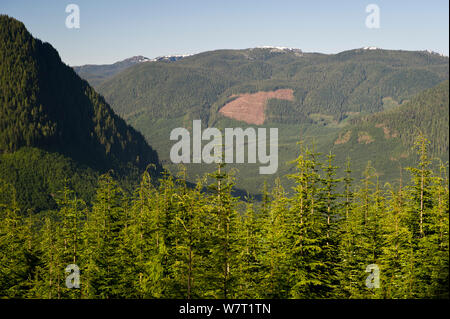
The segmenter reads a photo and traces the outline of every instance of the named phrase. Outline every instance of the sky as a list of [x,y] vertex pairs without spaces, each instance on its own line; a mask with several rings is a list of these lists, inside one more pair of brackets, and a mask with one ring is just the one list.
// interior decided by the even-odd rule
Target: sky
[[[419,50],[431,50],[449,56],[449,4],[447,0],[386,0],[344,0],[338,1],[312,0],[186,0],[182,1],[138,0],[119,1],[115,0],[0,0],[0,14],[6,14],[22,21],[33,36],[50,43],[58,50],[63,61],[69,65],[96,64],[109,64],[132,56],[141,55],[151,58],[164,55],[179,54],[190,54],[219,49],[242,49],[261,46],[279,46],[299,48],[305,52],[337,53],[346,50],[368,46],[374,46],[386,49]],[[80,10],[80,28],[66,28],[66,6],[70,4],[77,4]],[[376,4],[379,9],[379,28],[367,28],[365,19],[374,12],[365,12],[368,4]]]

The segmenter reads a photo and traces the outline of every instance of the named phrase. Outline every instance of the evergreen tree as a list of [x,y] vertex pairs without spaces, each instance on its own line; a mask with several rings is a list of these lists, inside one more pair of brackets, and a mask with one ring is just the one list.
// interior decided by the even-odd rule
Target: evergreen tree
[[247,205],[245,213],[242,215],[238,224],[239,228],[239,244],[240,250],[238,258],[239,270],[238,288],[237,298],[259,298],[261,293],[262,276],[263,276],[261,248],[262,244],[262,224],[264,220],[264,211],[267,207],[268,202],[267,197],[267,193],[263,193],[262,211],[258,214],[251,199]]
[[389,299],[398,298],[411,298],[414,282],[414,274],[413,270],[414,264],[414,259],[412,243],[412,234],[408,226],[407,221],[408,213],[406,204],[405,192],[400,181],[400,185],[396,191],[391,185],[388,185],[389,189],[389,198],[387,215],[384,221],[386,231],[384,240],[387,244],[383,247],[381,267],[382,271],[381,276],[381,282],[382,296]]
[[85,233],[87,249],[85,249],[84,263],[85,267],[82,282],[84,282],[85,290],[84,294],[86,297],[111,298],[123,296],[120,290],[120,282],[121,274],[125,265],[121,262],[119,253],[122,239],[122,230],[124,226],[125,219],[124,204],[124,195],[122,190],[109,174],[104,174],[99,179],[99,186],[94,203],[92,208],[92,212],[88,218]]
[[290,215],[288,240],[290,240],[290,244],[288,248],[290,252],[289,261],[291,265],[290,272],[292,285],[290,295],[294,298],[319,298],[323,296],[326,279],[322,275],[326,265],[321,257],[323,253],[322,243],[325,221],[320,211],[319,186],[320,177],[318,171],[319,164],[317,161],[317,154],[301,147],[301,151],[299,157],[295,160],[297,172],[289,176],[295,181],[294,193],[291,202],[291,211]]
[[231,191],[234,184],[232,176],[224,170],[225,164],[219,163],[215,172],[209,175],[215,181],[208,186],[211,194],[209,199],[208,212],[211,216],[212,220],[208,230],[209,242],[208,240],[209,250],[208,263],[210,263],[207,276],[211,287],[210,292],[211,296],[217,298],[233,298],[236,293],[236,281],[238,273],[237,260],[237,213],[235,209],[235,203],[236,199],[232,197]]
[[172,295],[176,298],[186,298],[188,299],[201,297],[203,293],[203,285],[208,284],[203,281],[203,274],[201,267],[203,266],[205,257],[204,236],[206,229],[205,223],[206,217],[206,201],[202,194],[203,180],[200,179],[193,189],[188,188],[186,180],[186,170],[183,166],[179,182],[180,188],[176,194],[177,212],[174,222],[174,230],[176,235],[175,246],[176,261],[173,266],[173,274]]
[[275,180],[275,186],[272,191],[272,198],[270,208],[268,215],[264,220],[262,227],[262,241],[263,241],[261,257],[263,276],[264,280],[261,284],[261,297],[268,298],[289,298],[288,270],[290,266],[287,260],[289,253],[289,243],[286,239],[289,230],[287,229],[289,218],[289,208],[288,199],[279,179]]
[[322,248],[323,250],[321,259],[323,260],[324,266],[322,275],[324,279],[325,286],[323,290],[323,297],[330,297],[339,284],[336,272],[336,268],[339,262],[339,229],[342,219],[342,215],[340,210],[341,206],[340,199],[341,195],[337,193],[336,189],[341,179],[336,178],[336,171],[338,167],[333,165],[334,155],[330,153],[327,157],[326,165],[323,166],[324,176],[321,181],[323,185],[321,189],[321,203],[320,210],[326,220],[325,228],[321,235]]

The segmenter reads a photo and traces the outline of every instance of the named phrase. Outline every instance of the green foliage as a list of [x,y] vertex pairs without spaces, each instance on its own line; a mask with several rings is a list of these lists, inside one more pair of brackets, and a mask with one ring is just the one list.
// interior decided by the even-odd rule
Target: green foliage
[[16,152],[9,154],[7,153],[0,155],[0,178],[13,185],[15,189],[21,190],[17,195],[17,200],[19,207],[26,210],[31,209],[36,212],[44,211],[48,209],[52,209],[56,207],[55,197],[58,191],[62,189],[67,185],[76,192],[78,196],[87,202],[91,202],[96,188],[98,173],[91,168],[77,164],[76,162],[60,154],[47,152],[36,148],[22,148]]
[[[100,176],[92,206],[85,203],[66,185],[55,196],[56,208],[44,217],[27,214],[17,206],[16,191],[12,185],[0,180],[0,296],[7,298],[320,298],[448,298],[448,242],[449,226],[447,166],[441,163],[438,173],[431,169],[426,138],[419,136],[416,143],[419,160],[417,167],[407,169],[411,174],[411,183],[381,186],[375,170],[369,163],[360,182],[353,185],[349,160],[343,178],[339,178],[332,153],[325,157],[302,145],[291,177],[295,185],[292,195],[287,195],[278,179],[270,193],[264,184],[261,202],[248,201],[245,205],[232,196],[233,176],[219,163],[215,172],[199,180],[194,188],[188,186],[184,167],[177,178],[165,173],[156,187],[146,171],[130,199],[117,182],[108,174]],[[81,270],[81,288],[66,288],[66,266],[75,263]],[[380,288],[368,288],[366,267],[375,263],[380,270]],[[202,191],[205,184],[209,184],[207,192]]]
[[56,50],[50,45],[32,37],[21,22],[4,15],[0,16],[0,177],[22,190],[18,195],[18,204],[25,209],[31,208],[38,211],[56,207],[53,195],[63,186],[65,179],[69,179],[71,186],[82,199],[90,201],[93,196],[97,175],[112,170],[123,180],[136,178],[150,164],[155,164],[156,172],[160,170],[157,153],[146,142],[144,137],[113,112],[109,105],[83,80],[79,78],[73,70],[62,62]]
[[415,137],[419,131],[428,137],[432,142],[430,146],[430,153],[434,156],[446,156],[448,159],[449,149],[449,82],[445,81],[430,89],[424,91],[414,97],[408,102],[396,108],[351,121],[354,126],[345,129],[357,131],[366,125],[376,126],[387,129],[384,140],[390,138],[399,139],[404,146],[409,149],[414,145]]
[[224,299],[231,298],[236,295],[235,289],[238,276],[237,257],[238,241],[237,212],[235,208],[235,203],[236,199],[231,195],[233,184],[233,177],[223,170],[225,164],[217,164],[217,170],[209,176],[215,181],[209,187],[211,194],[209,212],[211,220],[211,226],[208,230],[210,248],[209,249],[207,275],[210,281],[212,288],[210,297],[220,298]]
[[[233,196],[235,176],[221,164],[190,188],[185,167],[177,177],[165,173],[156,181],[146,164],[157,161],[156,155],[140,135],[115,114],[98,94],[61,62],[55,50],[31,36],[20,22],[5,16],[0,16],[0,290],[0,298],[382,298],[448,298],[449,252],[449,198],[447,163],[434,164],[434,155],[448,152],[448,137],[440,138],[436,130],[449,126],[430,113],[448,118],[448,81],[389,112],[374,116],[375,123],[403,130],[402,140],[406,146],[416,146],[417,165],[407,168],[411,181],[382,185],[380,175],[369,162],[359,183],[354,183],[350,161],[345,162],[344,175],[340,178],[339,161],[331,152],[325,158],[320,154],[321,148],[301,146],[293,165],[287,169],[293,190],[288,194],[278,178],[270,191],[264,183],[260,202],[248,201],[245,205]],[[219,51],[201,54],[175,63],[139,65],[122,72],[114,81],[144,69],[142,86],[128,94],[144,98],[136,106],[160,89],[162,93],[150,97],[160,105],[152,111],[154,116],[178,116],[185,119],[220,106],[216,98],[226,101],[229,93],[279,88],[281,81],[294,83],[296,102],[283,104],[279,113],[269,113],[282,119],[298,106],[306,107],[303,119],[341,121],[347,111],[370,112],[379,110],[385,93],[401,101],[416,91],[448,77],[448,60],[417,52],[373,51],[352,50],[335,55],[288,53],[264,49]],[[373,155],[387,144],[374,144],[381,134],[368,118],[354,122],[354,127],[363,128],[340,146],[365,143],[367,154]],[[380,270],[380,289],[366,287],[366,266],[376,263]],[[68,288],[66,267],[74,263],[81,269],[81,288]],[[398,122],[405,115],[410,126],[416,125],[425,133],[418,136]],[[424,111],[425,123],[417,118],[429,101],[436,109]],[[100,173],[114,168],[127,183],[119,182],[112,172]],[[324,146],[331,138],[315,134]],[[174,109],[164,109],[161,105],[173,102]],[[206,113],[204,120],[213,123],[216,119]],[[184,113],[184,99],[192,106]],[[133,180],[139,171],[143,172],[140,181]],[[124,186],[136,185],[131,193]],[[434,142],[427,141],[425,134],[429,134]],[[336,147],[341,153],[349,149]]]
[[0,72],[0,152],[13,152],[24,146],[31,146],[54,150],[97,168],[112,168],[129,163],[144,168],[150,163],[157,162],[157,155],[146,143],[143,137],[115,114],[101,96],[94,91],[87,83],[79,78],[71,68],[62,63],[56,51],[49,44],[33,38],[27,31],[22,23],[3,15],[0,18],[0,53],[1,57]]

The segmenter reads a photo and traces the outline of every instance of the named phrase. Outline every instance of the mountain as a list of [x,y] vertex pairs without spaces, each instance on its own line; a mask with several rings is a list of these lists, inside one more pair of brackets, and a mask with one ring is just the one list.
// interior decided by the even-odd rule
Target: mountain
[[91,65],[91,64],[79,66],[74,66],[73,68],[78,75],[83,78],[87,80],[90,84],[94,86],[99,84],[118,73],[131,66],[140,63],[149,61],[151,60],[143,56],[135,56],[130,58],[117,62],[113,64],[95,65]]
[[396,108],[388,110],[368,116],[361,117],[352,121],[349,129],[353,128],[357,130],[364,126],[369,126],[383,129],[383,134],[387,139],[392,138],[397,138],[401,141],[401,145],[407,148],[412,148],[414,144],[414,138],[419,130],[431,141],[430,150],[431,155],[438,156],[443,154],[448,156],[449,150],[449,138],[448,134],[449,126],[449,80],[443,82],[435,87],[426,90],[413,97],[410,101]]
[[[295,158],[298,150],[296,143],[299,139],[304,139],[326,153],[330,150],[324,147],[332,146],[343,128],[354,119],[401,106],[417,94],[449,79],[449,58],[425,51],[384,50],[370,47],[351,50],[335,54],[310,53],[291,48],[263,47],[240,50],[217,50],[193,55],[171,63],[158,62],[137,64],[112,77],[97,87],[115,111],[143,134],[157,150],[163,162],[171,166],[169,155],[171,144],[167,142],[172,129],[178,127],[192,127],[192,119],[201,119],[204,126],[223,128],[228,127],[269,126],[279,128],[280,161],[279,176],[290,171],[287,162]],[[255,192],[262,179],[256,169],[241,165],[235,165],[242,170],[238,178],[238,186]],[[190,165],[191,178],[208,170],[207,166]],[[362,161],[354,164],[359,168],[354,173],[358,177],[367,163]],[[394,179],[396,175],[391,172],[383,175],[386,180]]]
[[286,122],[283,118],[285,114],[294,115],[296,122],[303,122],[312,115],[331,115],[334,120],[340,121],[354,113],[370,113],[382,110],[384,103],[383,98],[390,98],[399,103],[424,89],[429,88],[448,78],[448,58],[438,56],[424,52],[355,49],[332,55],[305,53],[267,48],[255,48],[244,50],[222,50],[202,53],[188,57],[174,63],[148,63],[135,65],[100,85],[98,89],[110,102],[113,108],[126,118],[137,113],[145,113],[159,117],[172,118],[188,113],[206,114],[210,118],[215,119],[218,110],[233,94],[254,93],[261,91],[271,91],[281,88],[289,88],[293,90],[295,99],[292,103],[284,103],[282,107],[273,108],[269,107],[267,111],[274,122]]
[[[5,15],[0,15],[0,177],[20,190],[20,201],[25,207],[45,209],[51,202],[51,191],[58,188],[54,184],[62,184],[68,178],[79,193],[86,193],[90,181],[95,180],[95,175],[111,170],[126,179],[154,163],[159,170],[158,155],[146,142],[143,136],[117,115],[105,101],[87,82],[83,80],[68,66],[62,63],[57,51],[49,44],[33,38],[22,23]],[[39,201],[32,200],[32,196],[45,198]],[[86,176],[86,182],[82,181],[82,176]],[[30,194],[25,191],[30,190],[35,194]]]
[[165,56],[160,56],[150,60],[148,61],[152,62],[165,61],[170,62],[174,62],[182,59],[191,55],[169,55]]
[[414,143],[420,131],[430,140],[429,150],[433,163],[437,164],[435,159],[439,158],[445,162],[449,161],[449,80],[444,82],[430,89],[425,90],[418,94],[402,105],[388,110],[351,120],[349,124],[340,130],[334,140],[330,141],[322,147],[335,153],[340,165],[344,165],[345,157],[350,157],[357,170],[363,170],[365,165],[369,161],[376,168],[381,179],[391,181],[393,176],[400,177],[400,168],[415,165],[417,157],[414,148]]
[[94,87],[98,86],[113,76],[130,67],[136,64],[147,62],[172,62],[177,61],[186,57],[190,55],[168,55],[166,56],[159,56],[155,58],[150,59],[146,57],[142,56],[135,56],[112,64],[96,65],[91,64],[79,66],[74,66],[73,68],[78,75],[89,82]]

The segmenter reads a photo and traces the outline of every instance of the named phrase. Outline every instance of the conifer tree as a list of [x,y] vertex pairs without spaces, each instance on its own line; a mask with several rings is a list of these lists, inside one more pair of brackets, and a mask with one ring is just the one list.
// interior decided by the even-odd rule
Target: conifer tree
[[122,239],[120,249],[121,259],[125,266],[122,275],[122,288],[127,297],[134,298],[143,298],[158,297],[158,293],[154,294],[157,283],[160,278],[160,262],[153,259],[157,254],[153,251],[153,245],[152,238],[155,227],[151,219],[152,213],[154,209],[154,199],[155,191],[151,182],[151,176],[146,170],[142,175],[140,183],[135,191],[127,216],[128,220],[122,230]]
[[367,266],[374,263],[374,248],[372,238],[372,229],[373,197],[374,186],[373,179],[376,173],[370,162],[369,162],[366,168],[358,190],[354,193],[355,203],[347,222],[347,231],[351,232],[347,248],[347,259],[344,261],[347,263],[348,277],[346,290],[350,298],[364,298],[371,297],[373,293],[365,287],[365,282],[367,275],[365,271]]
[[416,246],[421,238],[426,237],[426,225],[429,214],[429,209],[432,207],[431,192],[430,184],[432,179],[432,172],[430,168],[431,162],[428,153],[428,148],[429,142],[423,134],[420,132],[415,142],[415,146],[419,157],[418,168],[410,167],[406,169],[412,174],[412,185],[409,193],[412,207],[411,208],[414,213],[410,217],[410,225],[415,241]]
[[266,190],[264,187],[263,192],[263,202],[261,206],[262,211],[258,214],[254,206],[255,204],[252,199],[248,199],[246,210],[240,219],[239,226],[239,243],[240,249],[238,258],[239,268],[238,290],[237,297],[240,298],[259,298],[262,292],[260,289],[262,282],[263,271],[261,258],[262,234],[262,225],[264,218],[264,210],[267,209],[268,201]]
[[216,171],[209,176],[215,181],[208,186],[211,194],[209,199],[211,203],[208,208],[208,212],[211,216],[212,220],[211,226],[208,231],[210,249],[209,260],[210,266],[208,272],[208,279],[210,280],[211,292],[211,296],[217,298],[231,298],[236,294],[237,258],[237,213],[235,209],[235,200],[231,194],[234,183],[232,176],[224,170],[225,163],[218,163]]
[[[149,173],[145,171],[131,198],[109,174],[100,176],[96,196],[91,209],[66,185],[53,197],[58,207],[41,215],[19,209],[14,188],[0,179],[0,297],[13,298],[293,298],[448,298],[449,200],[447,165],[441,162],[438,173],[433,171],[433,163],[428,154],[426,137],[419,135],[416,143],[418,158],[417,167],[407,169],[411,174],[411,184],[381,185],[376,172],[369,162],[359,185],[354,189],[349,160],[346,165],[344,178],[338,178],[333,154],[329,153],[323,166],[319,154],[301,146],[294,173],[289,176],[295,183],[292,195],[288,196],[277,178],[270,194],[265,183],[260,203],[248,197],[246,204],[232,195],[234,183],[233,176],[224,170],[224,164],[219,163],[216,171],[208,176],[214,179],[206,190],[207,175],[194,186],[188,185],[186,169],[182,169],[178,177],[165,173],[155,187]],[[81,270],[81,289],[67,289],[65,266],[75,263]],[[366,287],[368,275],[366,266],[376,264],[380,271],[380,288]]]
[[325,279],[322,275],[325,264],[320,257],[323,251],[321,244],[322,235],[324,230],[324,217],[320,214],[319,185],[320,177],[318,173],[319,164],[317,160],[318,154],[305,149],[301,145],[299,157],[295,160],[297,173],[288,176],[295,181],[294,194],[291,200],[291,209],[289,225],[290,255],[288,258],[291,265],[290,273],[291,277],[291,296],[294,298],[314,298],[321,297],[323,293],[325,284]]
[[174,220],[174,229],[176,236],[175,245],[175,262],[173,266],[173,284],[171,285],[173,292],[173,296],[177,298],[186,298],[188,299],[201,297],[203,293],[202,289],[207,283],[203,281],[203,275],[201,268],[204,263],[205,253],[204,240],[206,214],[205,208],[206,202],[202,194],[203,184],[203,180],[199,178],[195,188],[188,188],[186,178],[186,169],[182,166],[181,175],[178,181],[179,188],[176,194],[177,210],[176,216]]
[[119,250],[122,239],[122,229],[125,223],[124,202],[124,196],[122,190],[109,174],[104,174],[99,179],[99,185],[93,207],[87,222],[88,224],[85,230],[87,239],[86,243],[89,247],[85,251],[87,254],[84,259],[87,267],[84,272],[86,276],[83,276],[87,291],[84,293],[87,297],[108,298],[121,297],[120,282],[123,264],[120,260]]
[[262,255],[261,260],[264,273],[260,289],[261,291],[261,297],[268,298],[289,298],[288,271],[289,263],[287,262],[288,250],[288,243],[286,239],[288,232],[287,228],[289,208],[288,205],[288,199],[279,178],[275,182],[275,186],[272,191],[270,209],[267,216],[264,220],[262,227]]
[[2,201],[0,204],[0,260],[1,264],[0,271],[0,297],[7,298],[17,298],[24,297],[26,290],[25,282],[30,279],[27,274],[28,267],[25,246],[25,231],[23,221],[19,216],[20,212],[16,201],[15,190],[12,185],[6,183],[0,180],[0,192]]
[[433,204],[431,186],[433,179],[433,173],[430,167],[431,163],[428,153],[429,140],[420,132],[415,141],[415,146],[418,157],[418,162],[417,167],[408,167],[407,170],[411,175],[411,185],[408,189],[409,207],[408,226],[412,234],[412,241],[414,257],[414,297],[424,297],[427,293],[428,287],[431,281],[432,265],[431,261],[434,255],[433,246],[430,241],[432,234],[430,227],[432,220]]
[[177,235],[174,227],[177,214],[176,188],[173,177],[166,170],[159,182],[158,194],[156,198],[156,205],[151,216],[152,223],[155,228],[155,234],[153,239],[156,246],[155,261],[160,261],[160,268],[158,270],[158,275],[161,279],[157,285],[160,296],[168,298],[173,296],[173,289],[170,288],[173,278],[173,266],[176,261],[176,242],[178,234]]
[[389,299],[396,298],[411,298],[414,281],[414,276],[413,269],[414,265],[413,260],[412,233],[408,227],[407,220],[408,214],[405,195],[401,181],[397,190],[392,186],[388,184],[389,194],[388,208],[384,222],[385,228],[384,240],[387,244],[383,248],[381,265],[381,284],[382,296]]
[[440,161],[439,170],[439,175],[435,177],[433,181],[432,196],[434,202],[429,225],[429,247],[432,250],[428,253],[432,256],[431,263],[432,267],[431,272],[431,281],[427,295],[439,298],[449,298],[449,208],[449,194],[447,168],[448,166]]
[[339,236],[339,263],[336,269],[337,275],[339,282],[339,286],[336,290],[336,296],[340,298],[349,298],[356,295],[356,291],[359,286],[359,276],[355,275],[359,272],[359,265],[357,255],[359,251],[357,244],[358,232],[360,232],[359,217],[356,210],[356,206],[354,202],[353,179],[351,175],[350,159],[347,159],[345,171],[344,184],[344,197],[342,205],[342,219],[340,223]]
[[324,176],[321,180],[323,186],[321,189],[321,203],[320,210],[326,220],[324,232],[321,233],[322,250],[321,258],[325,264],[321,276],[324,277],[323,297],[329,297],[338,286],[338,279],[335,271],[339,261],[339,227],[341,223],[342,217],[340,210],[341,206],[339,201],[341,196],[336,189],[341,179],[336,178],[336,171],[338,167],[333,165],[334,156],[330,152],[327,156],[326,165],[323,166]]
[[[68,289],[65,284],[66,275],[65,270],[68,265],[75,265],[80,268],[80,252],[82,241],[82,225],[85,218],[86,210],[86,206],[85,202],[77,197],[73,190],[70,189],[66,182],[64,188],[58,195],[56,199],[58,207],[58,212],[57,216],[58,222],[58,227],[55,233],[55,237],[51,239],[51,235],[47,234],[48,245],[55,244],[54,249],[54,255],[49,257],[54,258],[58,265],[51,271],[56,271],[57,275],[57,282],[54,283],[57,285],[58,297],[66,296],[70,298],[81,298],[81,289]],[[51,220],[48,225],[47,231],[52,229]]]

